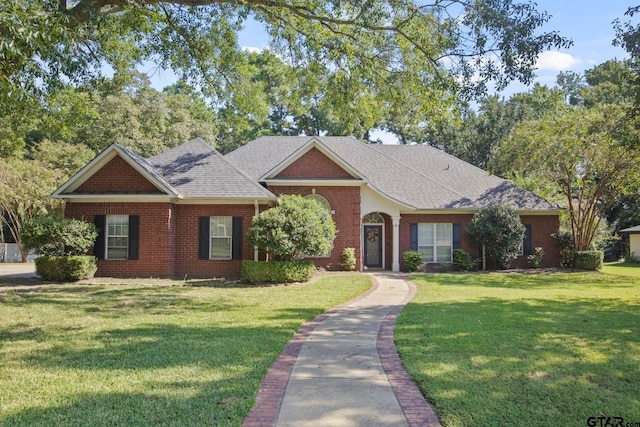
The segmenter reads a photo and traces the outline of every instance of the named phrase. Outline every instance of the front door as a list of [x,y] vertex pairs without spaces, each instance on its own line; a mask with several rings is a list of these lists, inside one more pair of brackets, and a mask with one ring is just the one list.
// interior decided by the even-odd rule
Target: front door
[[369,268],[382,268],[382,225],[364,225],[364,240],[365,238],[364,247],[364,265]]

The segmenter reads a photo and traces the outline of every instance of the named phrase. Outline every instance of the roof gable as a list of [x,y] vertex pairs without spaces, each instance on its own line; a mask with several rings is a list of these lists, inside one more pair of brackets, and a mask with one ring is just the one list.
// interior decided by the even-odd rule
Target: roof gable
[[174,188],[155,172],[150,164],[144,159],[127,149],[117,144],[112,144],[90,162],[53,193],[52,198],[72,198],[76,196],[84,196],[88,194],[149,195],[165,195],[173,198],[178,195]]

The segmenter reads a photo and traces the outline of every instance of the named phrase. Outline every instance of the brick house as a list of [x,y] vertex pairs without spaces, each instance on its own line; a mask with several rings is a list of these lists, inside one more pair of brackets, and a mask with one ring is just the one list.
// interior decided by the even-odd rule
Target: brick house
[[337,268],[343,248],[355,247],[359,270],[376,268],[398,271],[403,268],[401,253],[410,249],[420,250],[426,264],[451,263],[453,249],[462,248],[476,257],[481,255],[464,230],[476,211],[498,203],[507,204],[517,209],[527,230],[521,255],[513,263],[514,268],[526,266],[526,256],[536,247],[544,248],[543,266],[558,266],[560,261],[559,247],[551,235],[559,228],[559,208],[541,198],[469,164],[429,146],[417,145],[369,145],[350,137],[262,137],[224,156],[198,138],[147,160],[116,144],[106,149],[54,193],[53,197],[66,200],[66,215],[95,223],[101,232],[93,252],[98,259],[98,276],[172,277],[202,277],[239,276],[242,260],[260,259],[260,255],[243,242],[254,216],[276,203],[281,194],[296,194],[316,199],[331,212],[338,230],[333,249],[327,256],[312,258],[318,267]]

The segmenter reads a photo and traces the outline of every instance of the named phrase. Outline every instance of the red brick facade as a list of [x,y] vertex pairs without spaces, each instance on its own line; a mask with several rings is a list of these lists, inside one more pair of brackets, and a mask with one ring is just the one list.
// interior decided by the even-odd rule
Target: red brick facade
[[[553,215],[525,215],[521,216],[522,223],[531,226],[532,242],[532,248],[543,247],[545,254],[542,261],[541,267],[556,267],[560,265],[560,254],[558,241],[551,236],[559,230],[559,215]],[[460,224],[461,234],[461,248],[476,258],[481,256],[480,249],[473,245],[468,235],[464,230],[474,216],[471,214],[420,214],[416,215],[403,215],[400,222],[400,253],[410,250],[410,223],[443,223]],[[527,268],[527,256],[518,256],[511,264],[512,268]],[[401,258],[401,269],[404,269],[404,263]]]
[[353,177],[346,171],[327,157],[316,148],[313,148],[298,159],[278,174],[277,178],[313,178],[352,179]]
[[356,186],[338,187],[339,186],[325,187],[295,187],[273,186],[268,189],[277,195],[290,194],[300,195],[304,196],[313,192],[312,188],[315,189],[315,193],[325,197],[329,202],[334,213],[332,216],[337,228],[338,232],[334,241],[334,246],[329,258],[324,257],[318,258],[308,258],[315,262],[316,266],[331,269],[338,269],[339,267],[342,250],[348,247],[354,247],[357,260],[356,265],[360,265],[360,248],[361,244],[360,231],[360,187]]
[[[93,223],[96,215],[109,215],[122,214],[139,216],[139,251],[137,260],[98,260],[98,275],[120,277],[238,277],[241,271],[241,260],[200,260],[198,255],[199,233],[199,218],[213,216],[242,217],[242,260],[254,260],[254,250],[246,244],[246,236],[252,224],[255,208],[254,204],[195,204],[147,202],[68,202],[65,215]],[[306,195],[314,192],[326,198],[331,206],[338,233],[334,241],[334,247],[329,257],[311,258],[317,266],[332,269],[340,268],[342,249],[353,246],[357,259],[357,266],[362,267],[362,216],[368,212],[361,212],[362,195],[360,186],[322,186],[322,179],[330,178],[339,179],[351,178],[349,174],[320,152],[315,147],[283,171],[278,177],[305,179],[318,179],[316,186],[270,186],[269,190],[276,195],[293,194]],[[121,158],[117,156],[81,185],[75,193],[159,193],[158,189]],[[398,257],[400,268],[404,269],[401,253],[410,249],[410,223],[446,223],[459,224],[461,229],[461,247],[475,257],[480,257],[479,250],[470,241],[464,229],[470,222],[473,214],[404,214],[400,220]],[[560,258],[558,243],[550,236],[558,230],[559,215],[545,215],[525,215],[521,217],[522,222],[531,226],[532,248],[543,246],[545,253],[542,263],[544,267],[559,266]],[[384,222],[384,269],[391,269],[393,260],[393,227],[391,217],[383,212]],[[526,257],[520,256],[511,265],[516,268],[526,266]],[[267,205],[260,205],[260,210],[268,209]]]
[[134,193],[159,194],[163,193],[119,156],[116,156],[98,171],[78,187],[75,192],[78,193],[99,193],[103,192],[118,193]]

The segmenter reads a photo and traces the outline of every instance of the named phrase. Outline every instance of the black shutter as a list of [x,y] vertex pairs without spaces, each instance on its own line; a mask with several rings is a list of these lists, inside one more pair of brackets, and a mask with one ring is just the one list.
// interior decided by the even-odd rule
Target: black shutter
[[203,260],[208,260],[210,257],[210,217],[199,217],[198,246],[198,259]]
[[128,235],[129,239],[128,258],[130,260],[139,260],[139,215],[129,215],[129,231]]
[[106,232],[105,228],[106,220],[106,215],[94,215],[94,225],[96,226],[98,233],[94,246],[93,252],[95,257],[100,260],[105,259],[105,238]]
[[453,249],[461,249],[461,229],[460,224],[453,224]]
[[410,225],[410,250],[417,251],[418,249],[418,225],[417,223],[413,223],[411,224]]
[[242,260],[242,217],[232,217],[232,260]]
[[525,231],[523,243],[523,252],[525,256],[533,253],[532,248],[532,229],[530,223],[529,225],[525,225]]

